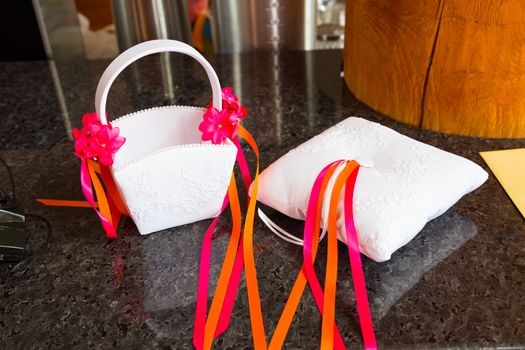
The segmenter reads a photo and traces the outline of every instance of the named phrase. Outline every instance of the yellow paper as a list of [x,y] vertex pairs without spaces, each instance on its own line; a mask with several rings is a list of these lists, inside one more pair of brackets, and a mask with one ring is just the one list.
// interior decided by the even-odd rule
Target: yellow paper
[[515,149],[495,151],[480,152],[480,154],[497,178],[520,212],[525,218],[525,148],[521,149]]

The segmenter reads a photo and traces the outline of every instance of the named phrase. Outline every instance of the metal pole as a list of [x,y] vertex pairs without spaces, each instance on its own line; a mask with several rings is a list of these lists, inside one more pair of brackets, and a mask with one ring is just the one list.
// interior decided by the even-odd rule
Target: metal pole
[[121,51],[141,42],[154,39],[174,39],[186,42],[191,44],[191,29],[189,19],[187,4],[185,0],[112,0],[112,7],[119,47]]

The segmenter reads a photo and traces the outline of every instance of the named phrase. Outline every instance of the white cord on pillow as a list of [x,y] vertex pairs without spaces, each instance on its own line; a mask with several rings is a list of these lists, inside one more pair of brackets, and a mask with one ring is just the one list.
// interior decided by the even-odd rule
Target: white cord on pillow
[[[305,242],[303,240],[283,229],[269,218],[259,207],[258,210],[258,215],[262,222],[276,235],[282,239],[288,242],[293,244],[302,246]],[[325,191],[322,208],[323,213],[322,218],[328,218],[330,199],[336,179],[343,169],[347,162],[345,161],[339,165],[334,172],[333,176],[330,178]],[[326,236],[327,230],[327,226],[323,223],[320,224],[323,226],[319,241],[321,241]]]

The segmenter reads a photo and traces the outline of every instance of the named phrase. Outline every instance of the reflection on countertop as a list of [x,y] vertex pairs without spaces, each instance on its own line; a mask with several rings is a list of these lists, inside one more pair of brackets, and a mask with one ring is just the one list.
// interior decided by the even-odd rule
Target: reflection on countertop
[[[1,156],[8,162],[15,176],[19,211],[38,214],[47,218],[53,226],[53,237],[48,244],[41,222],[28,218],[34,256],[19,266],[0,265],[1,314],[2,341],[7,348],[165,348],[190,349],[201,238],[210,221],[192,224],[141,237],[129,219],[121,227],[122,236],[115,242],[107,242],[94,214],[86,209],[40,207],[34,198],[81,199],[78,179],[78,161],[71,155],[70,126],[79,126],[82,114],[92,110],[96,84],[108,61],[56,62],[56,71],[48,62],[0,63],[0,88],[2,92],[0,135]],[[494,177],[490,176],[486,184],[461,200],[448,212],[428,224],[420,234],[384,264],[364,259],[365,273],[378,340],[382,349],[433,348],[525,347],[525,223]],[[292,148],[348,116],[357,115],[383,124],[409,136],[471,159],[489,171],[477,153],[482,150],[525,147],[525,139],[507,140],[481,139],[440,134],[403,125],[374,112],[356,100],[346,88],[340,76],[342,51],[271,53],[258,52],[238,55],[218,55],[208,57],[225,86],[232,85],[251,112],[245,123],[259,143],[263,168]],[[109,96],[108,109],[113,117],[151,106],[170,103],[204,105],[208,103],[210,92],[204,72],[196,62],[176,55],[149,57],[134,65],[115,81]],[[256,220],[255,231],[256,259],[267,331],[272,333],[301,263],[301,249],[281,241]],[[340,263],[337,319],[347,345],[357,349],[361,343],[349,266]],[[306,292],[287,339],[286,348],[315,348],[319,340],[320,318],[310,293]],[[245,286],[242,280],[230,328],[216,343],[216,349],[252,348]],[[215,234],[211,276],[217,278],[229,231],[229,220],[223,217]],[[290,232],[301,232],[302,224],[269,210],[271,218]],[[318,258],[320,272],[326,256],[323,242]],[[4,169],[0,169],[0,188],[7,188]],[[347,262],[342,248],[340,261]],[[168,79],[161,77],[168,73],[173,75]]]

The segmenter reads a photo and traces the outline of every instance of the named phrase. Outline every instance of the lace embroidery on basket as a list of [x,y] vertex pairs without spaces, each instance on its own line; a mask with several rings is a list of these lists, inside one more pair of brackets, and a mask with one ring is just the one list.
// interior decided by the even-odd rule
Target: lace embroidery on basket
[[229,167],[224,167],[223,171],[214,177],[206,176],[208,177],[198,176],[186,170],[180,170],[178,179],[174,180],[177,184],[172,192],[169,192],[155,188],[153,182],[150,178],[148,172],[144,171],[128,176],[129,182],[133,185],[134,199],[128,201],[128,206],[132,215],[142,222],[152,222],[156,220],[158,216],[168,214],[176,214],[182,211],[188,214],[194,214],[198,212],[202,206],[209,202],[220,200],[230,179],[231,173]]

